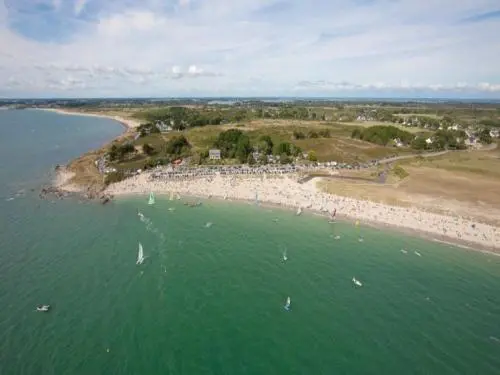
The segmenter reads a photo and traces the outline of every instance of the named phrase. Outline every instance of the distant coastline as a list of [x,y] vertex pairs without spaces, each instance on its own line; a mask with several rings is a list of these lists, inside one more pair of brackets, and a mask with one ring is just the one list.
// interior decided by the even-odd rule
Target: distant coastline
[[132,129],[137,128],[140,124],[140,122],[136,120],[130,119],[125,118],[121,116],[115,116],[103,114],[82,112],[83,111],[65,109],[55,108],[35,108],[38,110],[47,111],[57,113],[63,115],[73,115],[93,117],[97,117],[111,119],[116,121],[123,125],[127,129]]

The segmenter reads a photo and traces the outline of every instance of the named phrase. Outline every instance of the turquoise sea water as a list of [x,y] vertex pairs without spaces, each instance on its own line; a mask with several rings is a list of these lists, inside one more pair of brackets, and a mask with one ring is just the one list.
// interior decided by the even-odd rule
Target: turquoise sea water
[[[201,207],[191,208],[159,196],[155,205],[149,207],[146,196],[115,201],[108,206],[74,200],[48,201],[38,199],[38,187],[47,181],[53,165],[64,162],[86,150],[98,146],[122,131],[117,123],[93,118],[66,116],[34,111],[0,111],[0,145],[1,166],[0,207],[0,374],[345,374],[500,374],[500,258],[365,227],[357,228],[350,223],[329,224],[322,218],[306,215],[296,217],[293,212],[228,202],[205,201]],[[135,264],[139,242],[143,243],[146,260],[141,266]],[[50,313],[33,312],[36,304],[52,304]],[[282,309],[287,296],[291,296],[291,312]],[[353,288],[352,276],[363,282],[363,288]],[[137,214],[138,208],[146,217],[142,222]],[[282,254],[286,248],[288,261],[283,263]]]

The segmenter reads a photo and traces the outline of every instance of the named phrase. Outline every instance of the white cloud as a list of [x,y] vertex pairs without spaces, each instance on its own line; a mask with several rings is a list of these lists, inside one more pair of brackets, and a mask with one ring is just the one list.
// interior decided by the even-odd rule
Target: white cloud
[[[98,95],[102,92],[117,95],[126,92],[134,96],[135,89],[152,96],[182,95],[197,92],[231,95],[278,95],[307,94],[313,92],[341,93],[345,92],[426,91],[433,93],[455,93],[480,92],[498,97],[500,80],[500,41],[496,36],[500,26],[499,19],[491,19],[484,22],[460,22],[466,18],[497,9],[498,0],[441,0],[437,2],[423,2],[416,0],[380,0],[362,5],[336,0],[289,1],[245,0],[234,1],[226,0],[196,1],[178,0],[168,3],[159,0],[88,2],[84,0],[72,0],[67,3],[54,0],[44,0],[57,9],[52,23],[13,23],[17,13],[0,5],[0,35],[0,44],[10,48],[0,53],[0,86],[11,78],[17,82],[16,93],[22,89],[28,95],[45,91],[73,90],[75,95]],[[43,34],[57,27],[71,37],[63,43],[44,42]],[[42,25],[31,39],[20,35],[19,28]],[[28,6],[33,2],[26,0],[5,0],[8,4]],[[45,17],[45,13],[29,17]],[[458,82],[470,82],[461,87]]]

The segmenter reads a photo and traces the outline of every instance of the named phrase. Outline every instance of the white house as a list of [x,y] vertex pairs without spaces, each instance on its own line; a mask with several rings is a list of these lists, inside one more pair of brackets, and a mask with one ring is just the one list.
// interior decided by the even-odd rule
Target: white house
[[209,152],[209,159],[212,160],[220,160],[221,158],[221,153],[219,149],[210,149]]
[[396,138],[393,140],[395,145],[397,146],[395,147],[403,147],[404,145],[399,138]]
[[172,126],[164,123],[163,121],[157,121],[155,125],[161,133],[162,132],[168,132],[173,130]]
[[433,142],[433,140],[431,138],[427,138],[426,141],[427,144],[432,144]]
[[491,129],[489,133],[492,138],[499,138],[500,136],[500,131],[497,129]]

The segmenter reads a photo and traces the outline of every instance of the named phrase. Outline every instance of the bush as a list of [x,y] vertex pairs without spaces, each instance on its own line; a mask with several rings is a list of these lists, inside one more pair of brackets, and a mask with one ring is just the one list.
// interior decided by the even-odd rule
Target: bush
[[187,152],[188,152],[191,147],[191,146],[186,138],[182,135],[178,136],[175,136],[170,139],[167,143],[165,148],[165,152],[168,154],[172,155],[179,156]]
[[318,161],[316,153],[314,151],[310,151],[308,154],[308,160],[314,162]]
[[403,179],[409,176],[409,174],[404,168],[399,165],[395,165],[392,170],[393,174],[399,178],[399,179]]
[[314,131],[310,131],[308,134],[308,137],[311,138],[319,138],[319,137],[318,133]]
[[143,146],[143,152],[148,155],[150,156],[154,154],[155,154],[156,151],[155,151],[154,147],[153,147],[147,143],[146,142]]
[[318,131],[319,136],[323,138],[330,138],[331,134],[330,135],[330,130],[326,129],[325,129]]
[[304,139],[305,139],[305,137],[304,133],[303,133],[299,131],[293,131],[293,138],[297,140]]
[[117,172],[112,172],[107,174],[105,177],[104,181],[105,185],[110,185],[108,184],[115,183],[121,181],[126,178],[123,172],[124,171],[115,171]]

